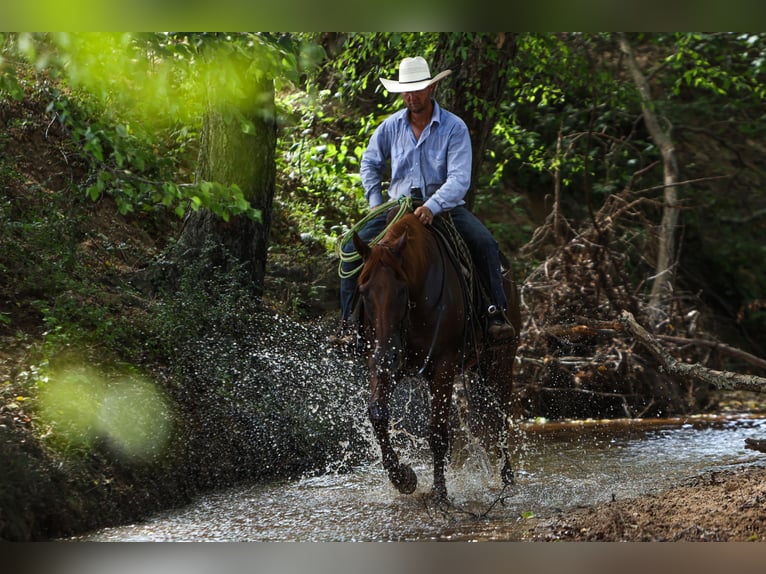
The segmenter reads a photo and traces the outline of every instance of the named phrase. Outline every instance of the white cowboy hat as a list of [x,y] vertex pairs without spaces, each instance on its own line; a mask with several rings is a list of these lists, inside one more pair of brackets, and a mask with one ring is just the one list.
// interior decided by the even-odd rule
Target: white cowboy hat
[[380,81],[387,91],[391,93],[399,93],[417,91],[421,90],[445,77],[451,73],[449,69],[441,72],[432,78],[428,64],[423,57],[417,56],[412,58],[408,57],[402,60],[399,67],[399,81],[380,78]]

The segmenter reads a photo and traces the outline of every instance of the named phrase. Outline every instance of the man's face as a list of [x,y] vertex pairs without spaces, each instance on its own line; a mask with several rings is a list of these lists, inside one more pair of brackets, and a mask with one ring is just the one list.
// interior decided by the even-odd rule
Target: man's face
[[425,111],[429,106],[431,95],[435,86],[433,84],[419,91],[407,92],[402,93],[402,98],[405,105],[411,113],[419,113]]

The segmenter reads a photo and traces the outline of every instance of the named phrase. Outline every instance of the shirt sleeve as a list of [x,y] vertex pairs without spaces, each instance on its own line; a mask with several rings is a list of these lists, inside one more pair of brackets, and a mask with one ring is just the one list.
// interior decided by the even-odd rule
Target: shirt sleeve
[[463,199],[470,187],[471,175],[472,151],[469,133],[466,125],[462,120],[458,120],[451,127],[447,142],[446,159],[447,178],[444,182],[429,198],[425,203],[434,215],[453,208],[464,203]]
[[382,185],[382,180],[385,169],[390,159],[390,135],[388,131],[386,121],[376,129],[371,137],[368,145],[362,156],[360,168],[360,175],[366,198],[371,209],[383,204]]

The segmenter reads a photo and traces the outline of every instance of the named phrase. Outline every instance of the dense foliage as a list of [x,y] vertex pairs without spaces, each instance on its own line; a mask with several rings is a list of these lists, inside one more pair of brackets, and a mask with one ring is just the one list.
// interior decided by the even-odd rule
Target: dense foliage
[[[159,211],[181,215],[188,209],[207,208],[225,219],[238,214],[259,217],[236,187],[193,181],[206,82],[219,82],[234,104],[254,98],[241,79],[265,74],[276,82],[279,120],[275,244],[301,236],[330,250],[336,238],[367,209],[357,172],[361,154],[374,126],[400,105],[376,80],[382,75],[394,77],[399,58],[415,52],[455,69],[456,78],[476,51],[487,60],[496,59],[497,35],[464,33],[170,34],[3,34],[0,93],[8,103],[25,98],[41,102],[49,119],[66,137],[62,144],[68,163],[78,165],[77,194],[95,201],[107,193],[122,214]],[[451,102],[462,89],[467,95],[462,112],[489,123],[491,129],[475,194],[475,207],[508,253],[516,253],[551,209],[551,199],[574,230],[613,194],[630,186],[658,199],[662,178],[657,147],[642,125],[637,91],[624,71],[612,34],[514,34],[515,56],[500,73],[507,78],[499,105],[490,109],[468,79],[459,85],[444,81],[437,96]],[[763,294],[766,280],[760,268],[747,265],[763,256],[763,166],[737,160],[763,136],[764,34],[635,34],[631,37],[655,92],[654,104],[677,142],[683,179],[698,182],[682,188],[683,239],[691,249],[680,248],[678,289],[697,291],[752,340],[765,328]],[[79,275],[75,244],[56,230],[65,225],[52,202],[23,220],[14,211],[4,210],[5,268],[16,268],[18,248],[25,241],[37,243],[41,261],[24,281],[34,293],[58,293],[55,305],[41,297],[34,304],[49,326],[48,336],[68,331],[67,322],[117,349],[127,339],[105,311],[86,309],[76,302],[88,298],[89,287],[72,285]],[[231,53],[252,61],[247,75],[227,73]],[[638,257],[652,258],[652,240],[636,228]],[[709,158],[707,150],[714,141],[731,149],[732,158]],[[537,262],[516,257],[513,262],[522,275]],[[658,218],[660,205],[646,210],[647,220]],[[12,324],[10,311],[2,310],[2,322]],[[55,257],[44,259],[54,245],[60,246]],[[240,126],[245,133],[254,127],[243,119]]]
[[[225,220],[235,216],[262,217],[236,187],[195,179],[207,84],[215,81],[244,133],[255,128],[236,107],[259,96],[249,92],[247,78],[273,78],[277,97],[277,174],[270,256],[286,254],[317,287],[314,273],[331,257],[334,240],[367,210],[358,174],[360,157],[374,128],[401,103],[378,83],[379,76],[395,77],[400,58],[417,53],[456,72],[438,86],[437,97],[488,130],[473,205],[511,257],[521,283],[559,245],[593,227],[598,209],[619,203],[618,194],[627,189],[640,198],[611,248],[623,251],[620,290],[630,294],[646,292],[656,248],[655,229],[663,207],[660,153],[642,122],[640,99],[611,33],[513,34],[513,58],[503,60],[497,35],[483,33],[119,34],[61,34],[0,34],[0,187],[0,333],[6,346],[25,350],[23,362],[3,370],[1,415],[43,436],[43,446],[87,460],[89,449],[108,467],[110,439],[70,443],[37,416],[36,395],[60,369],[81,362],[96,364],[108,388],[153,377],[160,384],[178,436],[187,440],[186,465],[201,464],[199,484],[209,485],[236,478],[322,470],[331,459],[353,461],[364,431],[354,427],[355,408],[363,402],[343,369],[327,383],[330,366],[303,326],[286,335],[285,314],[306,308],[308,296],[282,292],[255,302],[235,263],[225,272],[205,273],[180,257],[174,245],[187,210],[207,209]],[[763,145],[766,35],[742,33],[629,34],[642,69],[651,82],[653,106],[676,145],[680,167],[682,216],[675,288],[678,300],[704,301],[710,311],[705,328],[762,356],[766,330],[766,269],[760,264],[766,243],[766,163]],[[484,59],[489,66],[503,61],[496,103],[487,101],[469,66]],[[565,225],[533,249],[523,249],[555,207]],[[286,378],[285,370],[306,358],[299,380]],[[227,448],[237,455],[216,468],[216,454]],[[231,73],[230,62],[248,60],[247,70]],[[281,345],[291,350],[281,357],[271,352]],[[346,405],[333,413],[336,398]]]

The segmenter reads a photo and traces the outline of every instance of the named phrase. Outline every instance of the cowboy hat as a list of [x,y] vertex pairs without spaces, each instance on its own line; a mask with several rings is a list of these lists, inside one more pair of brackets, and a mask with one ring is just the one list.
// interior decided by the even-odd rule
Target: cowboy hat
[[379,78],[382,84],[388,92],[394,93],[398,93],[418,91],[423,89],[445,77],[451,73],[449,69],[441,72],[432,78],[428,64],[423,57],[417,56],[412,58],[408,57],[402,60],[399,67],[399,81],[394,80]]

